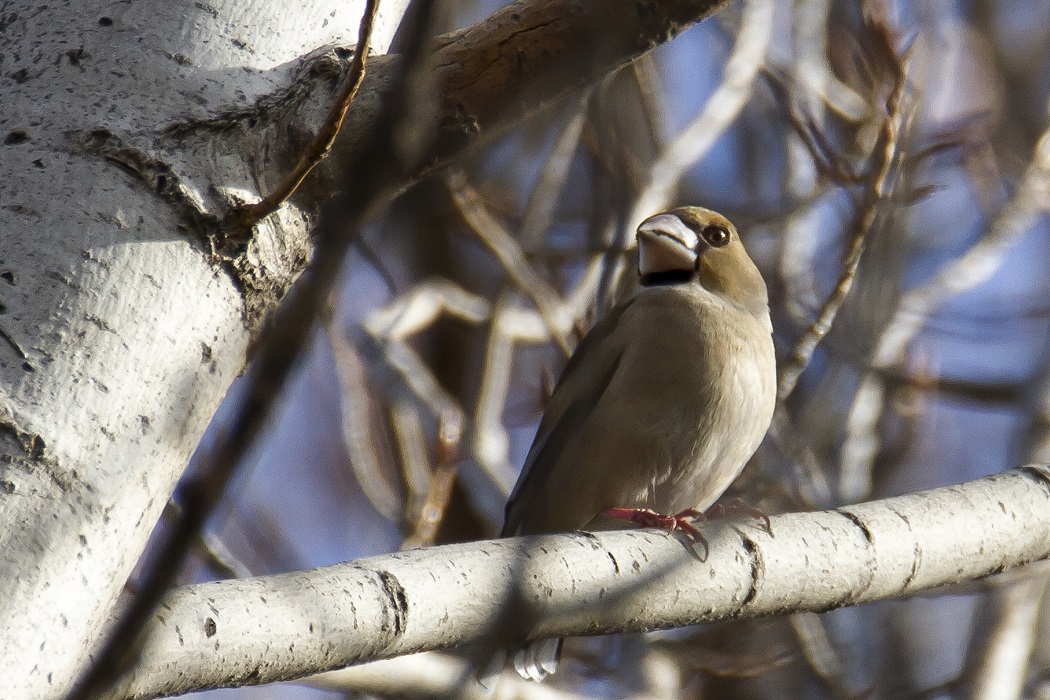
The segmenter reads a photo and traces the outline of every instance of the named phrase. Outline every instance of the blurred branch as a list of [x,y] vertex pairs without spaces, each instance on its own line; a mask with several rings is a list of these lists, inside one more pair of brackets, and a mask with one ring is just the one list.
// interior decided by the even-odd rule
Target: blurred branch
[[873,483],[874,465],[880,449],[879,423],[885,416],[887,393],[885,378],[874,372],[864,372],[851,400],[844,427],[844,433],[840,457],[840,469],[838,489],[840,498],[846,502],[854,502],[870,496]]
[[831,486],[823,465],[800,433],[783,404],[778,404],[775,409],[769,432],[769,436],[775,446],[794,468],[796,477],[790,483],[797,487],[799,496],[807,507],[826,507],[833,502]]
[[823,618],[812,612],[791,614],[789,621],[806,661],[814,673],[829,689],[834,697],[849,698],[856,695],[848,686],[842,661],[827,633]]
[[206,566],[221,577],[230,578],[245,578],[252,575],[251,570],[232,553],[226,546],[224,542],[218,535],[205,531],[194,546],[194,551]]
[[1026,171],[1013,197],[999,212],[983,237],[963,255],[949,263],[936,274],[932,280],[903,295],[897,312],[880,336],[872,361],[875,367],[885,367],[901,362],[911,341],[934,312],[952,297],[975,287],[988,280],[1001,266],[1006,254],[1024,234],[1029,231],[1040,215],[1050,211],[1050,128],[1041,135]]
[[741,23],[733,50],[726,63],[723,81],[707,100],[698,116],[670,142],[650,168],[648,183],[638,197],[627,223],[627,229],[632,230],[648,216],[664,209],[670,204],[677,186],[687,170],[706,155],[719,138],[737,117],[750,97],[755,79],[764,63],[772,34],[773,22],[773,9],[771,0],[745,0]]
[[987,608],[975,627],[981,632],[972,637],[971,663],[965,665],[964,692],[958,696],[974,700],[1005,700],[1023,697],[1029,662],[1038,639],[1041,614],[1050,577],[1050,562],[1039,562],[995,585],[986,603]]
[[479,193],[469,185],[462,171],[454,170],[447,173],[446,180],[455,206],[463,219],[501,264],[510,280],[533,302],[553,341],[567,358],[572,353],[569,339],[575,318],[562,304],[558,294],[532,267],[518,243],[506,228],[489,213]]
[[403,511],[402,521],[414,530],[418,525],[419,517],[424,507],[434,474],[428,452],[427,437],[419,410],[414,402],[394,400],[388,408],[389,420],[397,444],[402,474],[406,489],[405,505]]
[[884,63],[892,73],[891,88],[885,104],[885,114],[872,155],[864,196],[838,281],[809,329],[796,343],[789,361],[781,370],[778,386],[778,399],[781,403],[792,394],[801,375],[811,360],[817,346],[830,330],[839,310],[852,289],[868,236],[874,225],[882,204],[892,189],[891,173],[898,162],[900,138],[909,118],[903,102],[907,81],[908,56],[897,56],[894,52],[892,38],[887,27],[880,25],[873,28],[873,36],[882,44],[881,48],[887,59]]
[[384,462],[377,439],[379,418],[376,414],[380,411],[368,380],[368,371],[356,348],[346,340],[335,335],[331,326],[327,325],[330,344],[340,386],[339,399],[341,433],[351,468],[361,491],[380,515],[389,520],[398,521],[403,511],[403,500],[390,475],[390,470],[384,469]]
[[[475,414],[472,452],[481,467],[499,487],[504,498],[509,495],[516,473],[509,463],[509,439],[503,423],[503,414],[509,394],[514,369],[513,354],[516,344],[541,344],[549,341],[549,332],[534,310],[519,307],[509,293],[503,292],[497,298],[493,311]],[[558,316],[576,319],[581,318],[591,301],[601,275],[601,256],[594,256],[589,262],[583,277],[573,292],[563,302]]]
[[[458,402],[442,386],[429,367],[407,341],[428,328],[441,317],[450,317],[475,325],[490,317],[490,302],[440,277],[423,281],[367,316],[353,340],[341,337],[329,324],[328,329],[342,389],[341,402],[343,436],[354,473],[364,494],[380,514],[395,522],[405,515],[413,533],[420,534],[420,528],[436,527],[443,513],[434,513],[433,506],[444,499],[439,491],[452,486],[447,467],[455,471],[455,460],[449,466],[439,457],[437,472],[430,469],[420,416],[414,403],[422,406],[438,423],[439,454],[459,442],[464,416]],[[407,505],[390,482],[390,470],[383,469],[383,457],[375,440],[375,388],[390,405],[390,419],[401,457],[401,464],[408,493]]]
[[868,108],[864,99],[835,75],[828,61],[828,43],[830,0],[801,0],[795,4],[795,11],[791,25],[794,36],[793,46],[797,58],[791,68],[795,83],[805,88],[801,93],[812,96],[810,111],[815,112],[821,105],[825,105],[833,111],[849,121],[858,121],[864,117]]
[[[438,419],[450,414],[461,414],[462,410],[455,398],[444,389],[423,360],[407,342],[411,337],[423,331],[440,318],[446,316],[471,324],[480,324],[490,317],[491,306],[488,300],[465,290],[447,279],[436,278],[426,280],[368,316],[362,324],[366,335],[358,345],[373,345],[378,359],[395,373],[400,381]],[[389,393],[393,390],[386,385],[383,389]],[[368,347],[361,350],[368,353]]]
[[507,292],[502,292],[496,299],[486,345],[481,381],[475,407],[472,451],[479,464],[497,486],[504,499],[509,495],[517,474],[509,462],[510,441],[503,420],[503,414],[509,394],[513,368],[513,354],[515,339],[507,327],[507,320],[512,303]]
[[[703,526],[711,551],[701,563],[678,538],[653,530],[582,533],[510,539],[421,549],[276,576],[185,586],[167,596],[164,615],[152,618],[144,642],[142,663],[122,678],[112,698],[149,698],[206,688],[291,679],[368,660],[466,644],[508,643],[526,638],[662,629],[714,620],[827,609],[911,595],[953,583],[982,577],[1050,556],[1050,466],[1028,466],[959,485],[829,511],[773,516],[770,533],[742,522],[714,521]],[[527,614],[506,615],[508,600]]]
[[574,155],[577,149],[585,121],[589,90],[575,107],[559,134],[530,194],[522,220],[520,238],[522,247],[531,252],[539,248],[550,226],[559,195],[564,187]]
[[411,534],[402,542],[402,549],[409,549],[433,544],[439,528],[448,508],[459,464],[459,449],[462,436],[462,415],[459,411],[446,414],[441,417],[438,428],[437,463],[430,477],[424,500],[416,511],[409,509],[409,514],[414,520]]

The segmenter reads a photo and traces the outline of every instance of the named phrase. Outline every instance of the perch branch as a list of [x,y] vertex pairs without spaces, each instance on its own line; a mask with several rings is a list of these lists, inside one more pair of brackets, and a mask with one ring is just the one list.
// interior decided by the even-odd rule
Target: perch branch
[[372,660],[469,644],[498,644],[559,635],[587,635],[668,628],[722,619],[818,611],[923,593],[939,587],[983,577],[1050,556],[1050,467],[1028,466],[955,486],[825,511],[774,516],[769,531],[740,522],[715,521],[702,525],[711,551],[701,563],[676,537],[654,530],[581,533],[509,539],[420,549],[280,575],[184,586],[170,593],[144,633],[142,661],[121,680],[112,698],[150,698],[207,688],[282,681]]

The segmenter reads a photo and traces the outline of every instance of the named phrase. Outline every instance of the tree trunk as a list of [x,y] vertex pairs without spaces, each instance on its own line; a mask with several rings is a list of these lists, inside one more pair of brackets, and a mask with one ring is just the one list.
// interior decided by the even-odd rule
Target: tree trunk
[[[309,257],[307,217],[295,209],[269,218],[242,252],[220,252],[206,234],[206,212],[221,211],[227,197],[269,187],[290,167],[288,151],[259,147],[276,139],[295,145],[317,127],[315,111],[289,112],[287,104],[306,104],[314,87],[328,95],[336,79],[295,82],[303,52],[329,44],[354,45],[363,2],[315,0],[303,3],[113,3],[92,1],[44,5],[10,3],[0,11],[0,60],[3,109],[0,116],[0,549],[5,553],[0,571],[0,672],[5,698],[57,697],[63,693],[84,661],[198,440],[231,382],[242,369],[252,329],[276,303]],[[372,46],[385,51],[405,2],[384,2]],[[257,128],[221,128],[225,114],[252,110],[258,98],[284,98],[261,111]],[[208,122],[188,137],[184,129]]]

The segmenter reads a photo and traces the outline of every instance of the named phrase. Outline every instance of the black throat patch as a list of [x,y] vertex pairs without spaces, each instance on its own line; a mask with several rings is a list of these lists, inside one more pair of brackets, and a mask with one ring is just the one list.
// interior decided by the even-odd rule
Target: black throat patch
[[674,285],[687,283],[692,281],[695,275],[695,271],[687,270],[672,270],[668,271],[647,274],[640,277],[640,284],[645,287]]

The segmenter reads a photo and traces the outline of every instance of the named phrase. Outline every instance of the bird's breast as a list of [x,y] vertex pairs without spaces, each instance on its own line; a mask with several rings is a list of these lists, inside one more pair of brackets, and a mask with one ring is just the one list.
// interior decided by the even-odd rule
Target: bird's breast
[[689,294],[664,304],[676,312],[677,323],[666,323],[663,334],[650,336],[628,360],[637,364],[632,371],[646,384],[634,395],[643,397],[638,430],[647,434],[639,441],[650,446],[651,457],[642,461],[627,505],[673,513],[689,508],[706,509],[726,490],[758,447],[768,427],[775,403],[775,356],[767,322],[726,304]]

